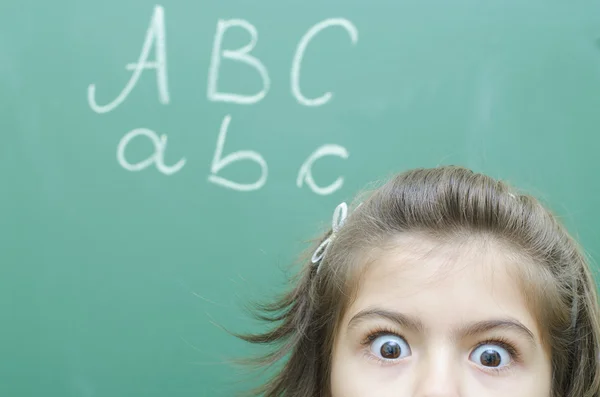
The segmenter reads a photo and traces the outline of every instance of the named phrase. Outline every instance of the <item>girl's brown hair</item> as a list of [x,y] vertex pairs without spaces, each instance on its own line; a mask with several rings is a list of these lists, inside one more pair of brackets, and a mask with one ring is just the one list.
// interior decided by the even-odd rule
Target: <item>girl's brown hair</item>
[[[367,196],[360,207],[353,212],[330,245],[317,273],[315,265],[308,259],[293,284],[294,288],[275,302],[257,307],[256,316],[272,326],[265,333],[239,336],[250,343],[268,345],[272,349],[253,362],[264,367],[281,362],[281,368],[255,393],[269,397],[325,397],[331,395],[329,382],[333,341],[341,318],[356,292],[361,266],[356,259],[361,254],[383,246],[400,233],[420,233],[447,242],[459,236],[465,238],[483,236],[488,237],[535,266],[523,266],[518,275],[522,291],[537,316],[552,363],[552,396],[557,397],[600,397],[599,340],[600,336],[599,309],[596,288],[588,262],[582,250],[556,218],[533,197],[518,192],[505,183],[461,167],[448,166],[430,169],[417,169],[399,174]],[[332,233],[330,229],[316,243],[311,252]]]

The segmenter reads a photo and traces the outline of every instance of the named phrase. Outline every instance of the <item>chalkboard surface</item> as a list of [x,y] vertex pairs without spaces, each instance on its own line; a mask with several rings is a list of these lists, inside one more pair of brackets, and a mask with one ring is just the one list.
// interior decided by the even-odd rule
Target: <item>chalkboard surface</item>
[[253,351],[227,334],[218,325],[237,331],[259,330],[243,310],[244,303],[282,290],[288,265],[328,220],[336,204],[353,196],[368,183],[409,168],[455,163],[501,178],[539,196],[562,218],[593,258],[599,258],[600,186],[600,3],[545,0],[436,1],[432,0],[170,1],[158,4],[144,0],[48,1],[19,0],[0,5],[0,165],[2,192],[0,200],[0,395],[15,397],[230,397],[248,386],[228,360]]

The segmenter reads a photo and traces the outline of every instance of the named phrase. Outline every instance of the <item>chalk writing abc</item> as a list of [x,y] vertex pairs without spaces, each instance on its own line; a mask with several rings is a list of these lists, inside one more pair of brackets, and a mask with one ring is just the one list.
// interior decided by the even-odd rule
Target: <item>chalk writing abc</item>
[[[258,42],[258,31],[249,21],[242,19],[219,19],[216,26],[208,74],[207,99],[214,102],[222,102],[243,105],[256,104],[265,98],[269,91],[271,83],[267,67],[251,53]],[[87,98],[90,109],[99,114],[111,112],[122,104],[135,87],[144,71],[153,71],[156,75],[159,102],[164,105],[171,103],[168,85],[165,16],[164,6],[156,5],[137,62],[126,64],[125,69],[132,72],[130,79],[117,97],[107,104],[99,104],[96,99],[97,84],[89,84],[87,91]],[[268,164],[262,155],[252,150],[241,150],[225,154],[225,144],[232,116],[228,114],[223,118],[219,131],[208,178],[210,182],[235,191],[254,191],[264,186],[268,178]],[[121,167],[128,171],[141,171],[153,165],[163,175],[172,175],[182,170],[187,161],[183,157],[173,164],[165,165],[164,158],[168,140],[166,134],[159,134],[149,128],[136,128],[124,135],[117,146],[117,160]],[[358,30],[352,22],[343,18],[330,18],[321,21],[310,27],[298,42],[291,62],[290,75],[290,90],[292,95],[300,105],[310,107],[323,106],[332,100],[333,92],[326,92],[316,98],[307,98],[302,92],[300,82],[303,57],[310,44],[322,31],[332,28],[340,28],[346,31],[353,46],[358,43]],[[219,72],[222,61],[239,62],[255,70],[262,82],[261,90],[251,95],[219,91]],[[344,181],[342,175],[327,186],[318,186],[312,175],[312,165],[321,158],[331,156],[347,159],[349,154],[346,148],[337,144],[324,144],[315,150],[299,168],[296,184],[300,189],[305,185],[318,195],[329,195],[341,188]],[[261,174],[257,180],[249,182],[233,181],[220,176],[222,170],[233,163],[242,161],[252,162],[260,166]],[[145,159],[133,164],[127,160],[126,151],[128,144],[133,140],[142,137],[149,140],[154,148],[153,154]],[[223,49],[223,38],[228,30],[234,28],[243,29],[250,35],[249,42],[241,48],[233,49]],[[154,60],[150,59],[154,49]]]

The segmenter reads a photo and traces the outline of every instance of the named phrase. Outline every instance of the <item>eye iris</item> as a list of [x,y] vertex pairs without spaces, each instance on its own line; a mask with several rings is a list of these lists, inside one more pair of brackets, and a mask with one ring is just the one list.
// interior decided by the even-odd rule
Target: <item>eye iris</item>
[[400,357],[401,352],[401,348],[400,347],[396,342],[392,341],[388,341],[381,346],[380,352],[382,356],[383,357],[387,359],[395,359],[399,357]]
[[497,367],[499,366],[501,362],[501,357],[500,355],[497,351],[490,349],[485,351],[481,354],[481,360],[480,358],[481,364],[482,364],[489,367]]

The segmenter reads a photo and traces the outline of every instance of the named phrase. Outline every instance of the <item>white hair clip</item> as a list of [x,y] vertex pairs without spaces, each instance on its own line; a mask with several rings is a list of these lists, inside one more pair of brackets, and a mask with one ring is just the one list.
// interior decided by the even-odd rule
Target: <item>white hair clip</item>
[[[348,208],[346,203],[342,202],[336,207],[333,215],[332,224],[332,232],[328,238],[322,242],[312,255],[311,262],[314,264],[319,264],[324,257],[327,252],[328,248],[331,243],[335,238],[340,229],[344,224],[347,217]],[[320,266],[316,269],[319,270]]]

